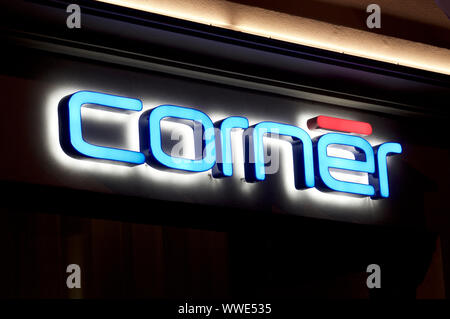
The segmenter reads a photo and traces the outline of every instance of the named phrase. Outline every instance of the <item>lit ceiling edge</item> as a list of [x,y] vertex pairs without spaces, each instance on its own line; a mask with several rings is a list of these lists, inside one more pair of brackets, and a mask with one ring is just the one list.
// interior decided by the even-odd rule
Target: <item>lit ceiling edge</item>
[[95,0],[107,3],[195,22],[224,28],[293,43],[370,59],[433,72],[450,75],[450,50],[407,40],[382,35],[366,31],[359,30],[277,12],[224,1],[212,0],[195,1],[181,0],[162,1],[158,0]]

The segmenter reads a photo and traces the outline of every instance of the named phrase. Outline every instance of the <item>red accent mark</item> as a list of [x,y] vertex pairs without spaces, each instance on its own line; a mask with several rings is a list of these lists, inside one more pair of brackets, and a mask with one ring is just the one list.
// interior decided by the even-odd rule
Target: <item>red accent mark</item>
[[355,133],[365,135],[372,135],[372,127],[369,123],[351,120],[337,118],[325,116],[318,116],[307,121],[308,128],[311,130],[316,129],[323,129],[351,133]]

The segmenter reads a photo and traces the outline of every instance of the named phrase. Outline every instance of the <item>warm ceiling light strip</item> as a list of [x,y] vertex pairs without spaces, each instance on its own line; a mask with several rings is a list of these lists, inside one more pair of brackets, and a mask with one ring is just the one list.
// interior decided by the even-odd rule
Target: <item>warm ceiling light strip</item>
[[350,28],[277,12],[220,0],[96,0],[108,3],[196,22],[212,25],[256,35],[347,54],[434,72],[450,75],[450,50],[429,45]]

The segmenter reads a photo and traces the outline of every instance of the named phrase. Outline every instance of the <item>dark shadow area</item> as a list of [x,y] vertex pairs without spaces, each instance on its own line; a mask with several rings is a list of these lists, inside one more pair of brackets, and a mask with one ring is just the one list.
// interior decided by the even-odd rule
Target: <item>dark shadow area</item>
[[[72,263],[79,264],[83,272],[81,296],[85,298],[242,298],[328,298],[332,299],[349,298],[415,298],[417,285],[422,282],[435,249],[436,234],[421,229],[360,225],[215,207],[212,215],[212,207],[103,194],[22,183],[0,182],[0,189],[6,198],[1,202],[0,245],[3,261],[0,265],[0,270],[7,275],[3,280],[1,296],[21,298],[68,298],[70,293],[65,287],[65,267]],[[367,266],[374,263],[380,265],[382,272],[382,288],[371,292],[366,286]]]

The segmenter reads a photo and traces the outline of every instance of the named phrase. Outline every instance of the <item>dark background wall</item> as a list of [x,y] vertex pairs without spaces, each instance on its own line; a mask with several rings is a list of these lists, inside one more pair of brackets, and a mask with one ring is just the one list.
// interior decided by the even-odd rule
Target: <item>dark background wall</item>
[[[439,101],[448,96],[448,79],[441,76],[358,60],[347,61],[343,56],[328,56],[324,53],[301,51],[302,58],[290,53],[289,59],[278,51],[272,55],[260,55],[267,47],[254,45],[247,56],[240,51],[243,41],[228,47],[214,37],[220,31],[206,28],[198,32],[195,44],[204,43],[199,34],[209,32],[208,45],[187,48],[193,36],[184,42],[173,41],[164,33],[160,44],[126,41],[127,29],[117,30],[118,34],[109,34],[106,22],[100,26],[94,13],[86,32],[67,39],[67,33],[47,25],[51,20],[35,25],[36,10],[32,19],[3,19],[2,37],[8,45],[2,52],[2,107],[7,117],[2,117],[1,144],[10,151],[2,158],[1,206],[0,246],[3,253],[0,272],[6,274],[1,297],[168,297],[172,298],[199,297],[203,298],[247,296],[278,297],[411,297],[444,297],[443,283],[449,285],[449,222],[445,198],[449,190],[448,175],[449,150],[445,140],[447,110]],[[120,194],[94,178],[77,190],[67,186],[71,180],[54,173],[50,162],[31,163],[29,159],[46,157],[38,153],[43,148],[28,137],[32,135],[24,123],[33,123],[38,127],[39,104],[33,98],[50,84],[51,69],[60,75],[65,73],[58,61],[71,59],[73,68],[66,78],[82,74],[83,68],[75,66],[92,64],[95,71],[101,66],[105,72],[137,72],[146,76],[149,71],[140,67],[146,62],[171,57],[170,65],[180,67],[181,62],[196,62],[195,69],[214,66],[214,72],[237,71],[260,77],[251,78],[255,85],[281,79],[290,84],[264,97],[279,98],[280,90],[308,84],[324,89],[320,94],[330,94],[336,88],[346,99],[351,92],[360,111],[342,105],[342,112],[364,113],[362,102],[371,116],[379,116],[390,123],[399,122],[398,131],[404,130],[413,137],[408,140],[409,152],[398,167],[407,172],[407,186],[421,185],[401,206],[414,210],[414,218],[407,209],[396,212],[406,223],[397,227],[364,225],[282,215],[278,207],[264,207],[263,213],[218,206],[180,204]],[[371,293],[365,286],[365,267],[374,261],[383,267],[383,290]],[[65,267],[71,263],[81,264],[82,290],[68,290],[65,286]],[[125,57],[133,61],[133,67],[121,65],[115,60],[103,60],[97,55],[104,52],[123,58],[114,48],[130,50]],[[63,21],[63,15],[44,7],[43,14],[57,13],[53,18]],[[101,18],[115,24],[126,14],[120,12],[114,19]],[[133,214],[133,211],[145,212],[151,206],[154,214]],[[138,91],[132,81],[124,81],[130,89]],[[102,77],[102,72],[91,72],[89,78]],[[283,68],[268,63],[286,62]],[[80,48],[88,52],[84,57],[78,55]],[[323,67],[319,74],[311,65]],[[340,61],[338,66],[330,62],[331,58]],[[78,179],[80,174],[73,174],[72,179]],[[277,55],[277,59],[262,59]],[[273,46],[281,43],[264,42]],[[185,45],[186,51],[177,51]],[[170,43],[177,48],[165,46]]]

